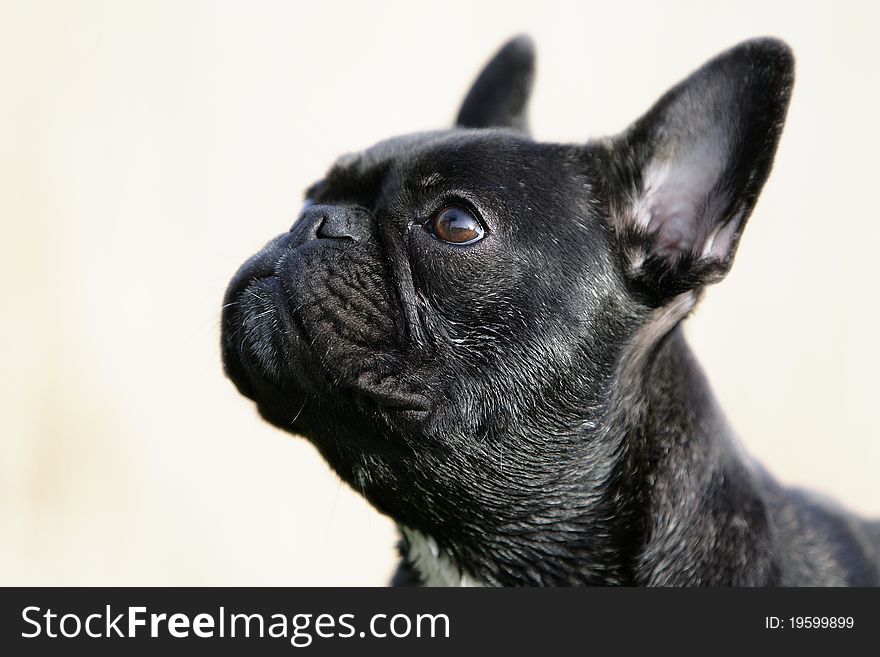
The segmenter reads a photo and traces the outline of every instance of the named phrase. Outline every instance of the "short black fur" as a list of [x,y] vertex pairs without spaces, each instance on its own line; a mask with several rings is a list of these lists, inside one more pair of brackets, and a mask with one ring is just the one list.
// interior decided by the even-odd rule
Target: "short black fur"
[[[771,168],[793,82],[793,59],[787,46],[771,38],[749,41],[719,56],[665,95],[642,119],[618,136],[583,144],[546,144],[528,137],[526,111],[534,70],[532,42],[521,36],[500,49],[468,94],[454,129],[398,137],[341,159],[308,193],[308,204],[292,229],[276,238],[239,270],[226,293],[221,342],[226,373],[269,422],[309,439],[339,475],[401,527],[403,561],[394,584],[471,583],[505,585],[880,585],[880,529],[825,501],[783,488],[740,452],[679,327],[705,288],[729,270],[743,228]],[[432,218],[447,205],[458,205],[482,223],[486,237],[467,246],[443,242],[429,228]]]

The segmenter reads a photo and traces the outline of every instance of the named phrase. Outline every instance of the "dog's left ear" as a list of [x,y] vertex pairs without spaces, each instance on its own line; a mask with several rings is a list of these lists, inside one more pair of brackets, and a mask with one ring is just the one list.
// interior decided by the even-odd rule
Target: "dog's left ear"
[[456,122],[458,127],[475,128],[505,127],[527,132],[527,108],[534,75],[535,59],[533,42],[528,36],[520,35],[507,42],[486,65],[470,89],[459,112]]
[[757,39],[741,44],[715,58],[664,95],[649,112],[622,134],[596,150],[609,202],[610,220],[617,237],[628,279],[659,304],[678,293],[717,281],[729,270],[742,230],[769,173],[783,125],[793,83],[793,57],[789,48],[777,39]]

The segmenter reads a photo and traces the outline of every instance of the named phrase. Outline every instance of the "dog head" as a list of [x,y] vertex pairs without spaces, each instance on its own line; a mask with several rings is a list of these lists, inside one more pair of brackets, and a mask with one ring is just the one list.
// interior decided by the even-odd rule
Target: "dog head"
[[[770,169],[794,79],[792,57],[786,45],[770,39],[750,41],[718,56],[663,96],[650,111],[620,135],[587,143],[563,144],[534,142],[527,133],[526,109],[533,76],[533,49],[526,38],[507,43],[486,66],[468,93],[453,129],[396,137],[339,160],[306,193],[305,207],[291,229],[274,239],[240,268],[227,291],[222,322],[222,350],[226,372],[269,422],[310,439],[341,477],[400,523],[451,540],[531,523],[552,523],[561,532],[575,514],[588,514],[589,498],[612,474],[615,446],[605,435],[624,380],[623,369],[635,339],[644,353],[687,313],[700,289],[727,273],[744,227]],[[584,492],[572,509],[565,491]]]

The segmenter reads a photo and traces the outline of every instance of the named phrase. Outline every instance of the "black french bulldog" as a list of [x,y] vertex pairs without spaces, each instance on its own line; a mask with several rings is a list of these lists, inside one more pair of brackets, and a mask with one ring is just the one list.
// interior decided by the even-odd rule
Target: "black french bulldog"
[[784,489],[739,450],[679,326],[705,288],[729,271],[743,228],[771,168],[793,84],[793,55],[784,43],[771,39],[750,40],[722,54],[665,94],[648,113],[620,135],[586,144],[540,144],[527,136],[526,108],[535,66],[532,43],[523,36],[507,43],[485,67],[464,101],[454,129],[397,137],[341,159],[307,193],[306,207],[291,229],[270,242],[238,271],[228,289],[221,323],[225,372],[271,423],[309,439],[341,477],[401,527],[403,561],[392,583],[475,585],[880,585],[880,523],[869,523],[809,494]]

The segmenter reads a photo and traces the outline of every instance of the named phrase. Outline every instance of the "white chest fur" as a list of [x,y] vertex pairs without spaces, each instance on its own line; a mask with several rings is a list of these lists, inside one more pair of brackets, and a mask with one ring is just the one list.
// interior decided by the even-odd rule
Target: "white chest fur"
[[449,555],[440,550],[435,540],[409,528],[401,527],[402,534],[406,537],[409,547],[406,557],[418,573],[426,586],[439,587],[475,587],[484,585],[463,571],[452,559]]

